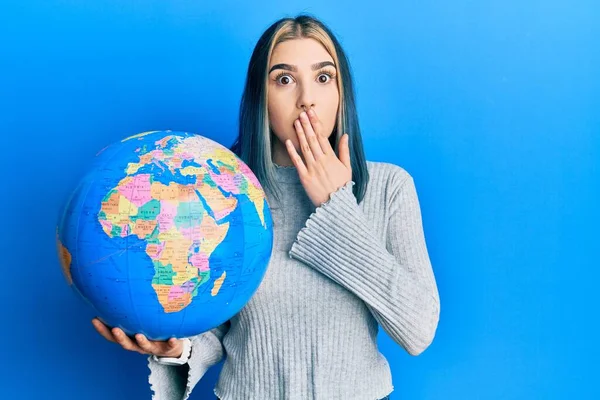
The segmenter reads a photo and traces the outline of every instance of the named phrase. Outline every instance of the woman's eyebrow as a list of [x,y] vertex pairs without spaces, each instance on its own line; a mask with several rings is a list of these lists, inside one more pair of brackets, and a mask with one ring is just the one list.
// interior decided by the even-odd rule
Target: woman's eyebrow
[[[269,71],[270,74],[273,70],[278,69],[288,70],[293,72],[297,72],[297,66],[283,63],[273,65]],[[316,63],[311,66],[311,70],[316,70],[324,67],[329,65],[335,67],[334,63],[330,61],[324,61],[322,62]]]

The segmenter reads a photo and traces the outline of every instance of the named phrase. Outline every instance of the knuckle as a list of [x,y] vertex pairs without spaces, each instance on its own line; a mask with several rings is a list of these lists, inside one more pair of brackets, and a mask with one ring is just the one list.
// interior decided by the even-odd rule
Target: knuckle
[[154,350],[154,347],[151,345],[147,343],[143,343],[139,345],[141,349],[145,350],[146,351],[150,351]]

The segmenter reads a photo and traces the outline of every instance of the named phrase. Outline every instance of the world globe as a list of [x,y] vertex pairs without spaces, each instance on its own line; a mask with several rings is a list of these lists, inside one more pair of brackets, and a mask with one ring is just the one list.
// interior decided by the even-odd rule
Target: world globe
[[172,131],[152,131],[134,135],[101,150],[61,210],[57,230],[58,253],[64,275],[68,283],[94,310],[96,316],[109,327],[120,327],[130,336],[141,332],[151,340],[188,337],[205,332],[225,322],[240,311],[258,288],[266,272],[273,245],[272,219],[264,191],[256,177],[247,165],[226,147],[201,135]]

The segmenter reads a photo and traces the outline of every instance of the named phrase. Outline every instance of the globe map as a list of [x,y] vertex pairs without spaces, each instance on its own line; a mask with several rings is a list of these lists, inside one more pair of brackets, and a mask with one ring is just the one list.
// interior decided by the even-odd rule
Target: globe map
[[260,183],[246,164],[227,148],[203,136],[183,132],[153,131],[131,136],[100,151],[92,167],[85,175],[64,206],[57,229],[57,243],[63,272],[67,281],[94,309],[100,319],[111,327],[118,326],[129,334],[142,333],[154,340],[164,340],[170,337],[187,337],[212,329],[232,317],[247,303],[262,281],[271,255],[273,239],[271,214]]

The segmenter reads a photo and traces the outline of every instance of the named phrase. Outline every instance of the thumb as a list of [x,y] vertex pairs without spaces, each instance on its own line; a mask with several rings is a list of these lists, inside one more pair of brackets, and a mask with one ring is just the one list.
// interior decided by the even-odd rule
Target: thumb
[[350,155],[349,144],[349,134],[345,133],[338,144],[338,150],[340,161],[349,169],[351,169]]

